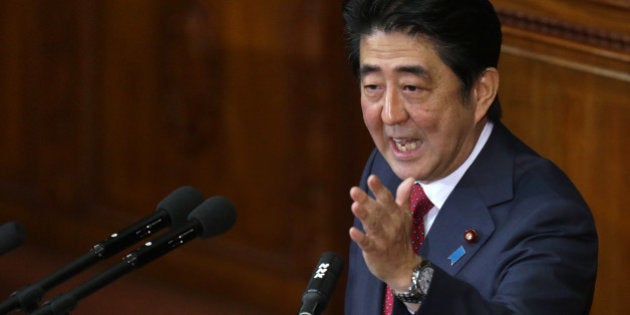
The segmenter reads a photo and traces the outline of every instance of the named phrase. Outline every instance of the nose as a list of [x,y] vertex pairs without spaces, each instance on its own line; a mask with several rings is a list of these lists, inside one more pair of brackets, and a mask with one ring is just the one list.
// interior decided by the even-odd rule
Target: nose
[[394,125],[399,124],[403,122],[408,119],[408,114],[404,105],[404,101],[400,97],[396,91],[389,91],[385,96],[384,102],[381,114],[381,118],[384,124],[390,125]]

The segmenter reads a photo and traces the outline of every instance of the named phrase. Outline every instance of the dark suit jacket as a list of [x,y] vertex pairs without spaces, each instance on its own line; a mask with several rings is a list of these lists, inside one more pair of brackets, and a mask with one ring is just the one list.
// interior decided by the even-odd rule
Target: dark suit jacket
[[[592,300],[597,266],[597,237],[593,219],[588,207],[570,180],[551,162],[539,156],[514,136],[501,123],[496,123],[487,143],[446,201],[428,233],[420,255],[437,267],[427,297],[417,314],[588,314]],[[350,249],[349,276],[346,291],[346,315],[381,315],[384,284],[370,273],[365,265],[360,248],[352,241]],[[359,185],[366,191],[366,179],[369,174],[376,174],[393,193],[401,181],[393,172],[377,150],[370,156]],[[475,229],[478,234],[477,242],[467,243],[463,236],[467,229]],[[409,314],[403,304],[397,301],[394,314]],[[466,252],[457,260],[451,255],[460,247]],[[355,225],[362,228],[356,219]]]

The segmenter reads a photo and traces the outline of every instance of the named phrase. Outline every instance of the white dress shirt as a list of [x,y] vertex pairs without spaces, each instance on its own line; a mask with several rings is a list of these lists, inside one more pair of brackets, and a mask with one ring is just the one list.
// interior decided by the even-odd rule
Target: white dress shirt
[[425,235],[428,234],[433,223],[443,205],[453,190],[470,166],[474,161],[487,141],[493,129],[493,122],[487,122],[484,127],[471,153],[465,161],[454,172],[443,178],[427,184],[417,181],[422,187],[425,193],[434,206],[424,217]]

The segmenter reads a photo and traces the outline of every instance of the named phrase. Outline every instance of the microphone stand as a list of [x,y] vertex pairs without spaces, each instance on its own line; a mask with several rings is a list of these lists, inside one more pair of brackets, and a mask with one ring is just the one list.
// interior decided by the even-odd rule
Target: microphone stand
[[41,300],[45,292],[69,279],[73,276],[97,262],[101,259],[93,250],[79,258],[36,283],[25,287],[15,292],[6,300],[0,304],[0,314],[5,314],[15,309],[19,308],[28,313],[37,308],[37,302]]
[[84,298],[122,276],[135,268],[131,264],[125,263],[120,263],[113,266],[102,273],[95,276],[89,280],[74,288],[70,291],[53,299],[43,304],[42,307],[28,314],[35,315],[42,315],[47,314],[52,315],[61,314],[65,315],[75,308],[79,300]]
[[15,309],[20,309],[28,313],[36,309],[38,303],[47,291],[72,277],[103,259],[108,258],[161,229],[171,225],[176,226],[186,223],[186,218],[191,209],[203,201],[202,195],[195,189],[189,186],[183,186],[174,191],[158,203],[156,211],[152,214],[110,236],[103,241],[93,246],[90,251],[69,264],[56,271],[33,285],[27,286],[15,292],[6,300],[0,304],[0,314],[5,314]]
[[78,301],[93,293],[131,271],[142,266],[174,249],[195,238],[202,232],[202,227],[198,220],[192,220],[188,225],[159,237],[155,240],[147,243],[141,247],[126,255],[121,262],[109,268],[103,272],[93,277],[64,294],[60,295],[45,303],[41,307],[30,314],[33,315],[63,315],[67,314],[76,307]]
[[0,304],[0,314],[5,314],[15,309],[20,309],[25,312],[29,313],[37,308],[37,304],[42,298],[47,291],[69,279],[103,259],[107,258],[119,252],[130,245],[147,236],[152,234],[156,231],[168,226],[168,222],[166,218],[162,217],[152,217],[137,223],[130,227],[118,233],[114,234],[102,242],[96,245],[87,253],[34,284],[25,287],[11,294],[9,298]]

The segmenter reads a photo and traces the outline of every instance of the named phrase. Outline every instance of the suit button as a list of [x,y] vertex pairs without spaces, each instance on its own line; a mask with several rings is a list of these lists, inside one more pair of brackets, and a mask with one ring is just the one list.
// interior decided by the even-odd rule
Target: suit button
[[475,229],[469,229],[465,231],[464,235],[464,239],[469,243],[473,243],[477,241],[478,235]]

